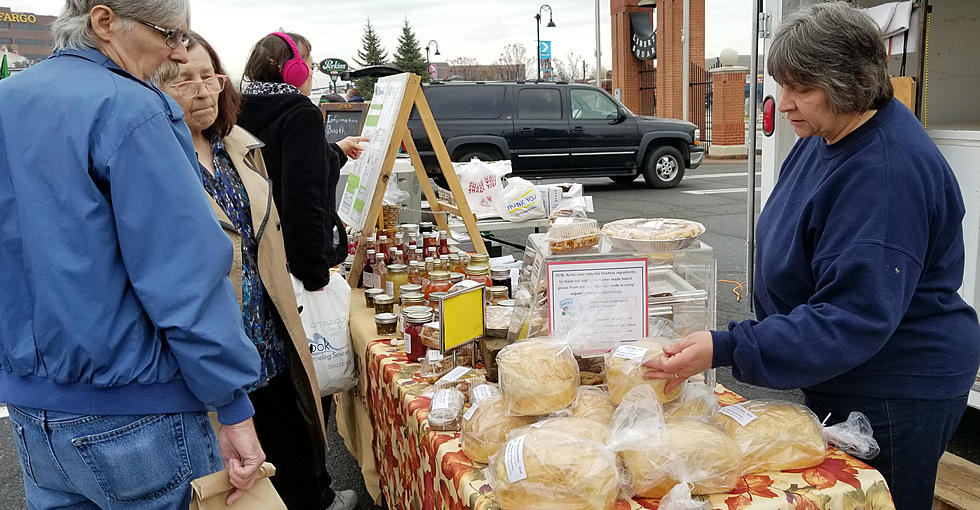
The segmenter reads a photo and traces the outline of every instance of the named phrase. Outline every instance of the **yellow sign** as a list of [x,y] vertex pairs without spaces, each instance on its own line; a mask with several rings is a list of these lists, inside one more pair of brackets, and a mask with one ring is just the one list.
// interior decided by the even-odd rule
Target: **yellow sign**
[[0,22],[28,23],[32,24],[37,22],[37,18],[34,14],[5,12],[0,12]]
[[482,337],[485,331],[484,312],[484,294],[485,284],[477,287],[456,292],[446,296],[440,301],[440,324],[442,340],[442,353]]

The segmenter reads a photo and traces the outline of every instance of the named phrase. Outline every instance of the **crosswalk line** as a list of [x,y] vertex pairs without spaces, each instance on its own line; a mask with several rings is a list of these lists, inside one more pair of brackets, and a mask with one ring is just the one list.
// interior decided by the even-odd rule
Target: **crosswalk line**
[[[681,193],[693,194],[700,195],[721,194],[736,193],[745,193],[747,190],[746,186],[741,188],[727,188],[715,189],[695,190],[691,190],[681,191]],[[755,189],[756,193],[761,192],[761,189]]]

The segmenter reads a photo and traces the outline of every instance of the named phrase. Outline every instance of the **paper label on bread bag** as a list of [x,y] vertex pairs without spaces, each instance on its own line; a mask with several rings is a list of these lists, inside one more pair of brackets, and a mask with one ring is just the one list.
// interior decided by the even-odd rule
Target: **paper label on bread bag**
[[643,357],[649,349],[630,345],[619,345],[612,356],[626,359],[635,360],[642,359]]
[[478,401],[493,396],[492,387],[488,385],[482,384],[473,389],[472,392],[471,400]]
[[430,410],[450,409],[450,391],[437,391],[433,398],[431,402]]
[[447,382],[454,382],[464,375],[470,371],[469,367],[460,366],[455,368],[446,374],[442,379],[442,381]]
[[444,358],[443,354],[439,350],[433,349],[429,349],[426,354],[427,358],[430,363],[435,363],[443,360]]
[[478,401],[477,403],[473,403],[463,416],[463,419],[467,421],[472,417],[478,407]]
[[505,466],[510,484],[515,483],[524,479],[527,477],[523,456],[523,446],[526,435],[522,435],[510,441],[506,445],[504,455]]
[[744,427],[757,418],[755,414],[739,404],[735,404],[723,407],[722,407],[719,412],[733,419]]

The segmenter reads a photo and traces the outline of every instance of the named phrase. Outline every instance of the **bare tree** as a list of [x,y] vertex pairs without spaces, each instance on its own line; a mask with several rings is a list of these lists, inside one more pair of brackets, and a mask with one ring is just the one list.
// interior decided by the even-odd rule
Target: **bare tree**
[[485,69],[481,66],[475,58],[469,57],[459,57],[450,61],[450,75],[455,78],[457,77],[462,80],[469,81],[487,80],[487,74]]
[[520,43],[513,43],[506,46],[496,62],[497,72],[497,79],[505,81],[522,81],[526,79],[528,70],[533,62],[533,57],[529,56],[524,45]]
[[569,51],[563,59],[554,61],[554,75],[557,80],[572,83],[586,81],[594,81],[594,64],[590,64],[589,62],[573,51]]

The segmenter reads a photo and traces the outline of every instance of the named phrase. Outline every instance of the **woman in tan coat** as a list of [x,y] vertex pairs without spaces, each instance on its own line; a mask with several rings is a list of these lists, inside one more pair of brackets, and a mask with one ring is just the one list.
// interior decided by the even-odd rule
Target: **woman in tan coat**
[[263,144],[235,124],[240,100],[238,92],[228,82],[214,49],[197,34],[191,32],[187,63],[159,71],[153,80],[181,105],[197,152],[203,184],[218,220],[235,245],[235,259],[230,273],[242,310],[244,330],[255,345],[262,359],[261,377],[248,394],[255,408],[255,426],[268,460],[278,468],[272,481],[288,508],[317,510],[347,508],[346,502],[355,499],[353,491],[341,491],[334,495],[325,466],[326,438],[323,413],[307,340],[301,323],[287,266],[279,217],[271,196],[271,189],[259,147]]

